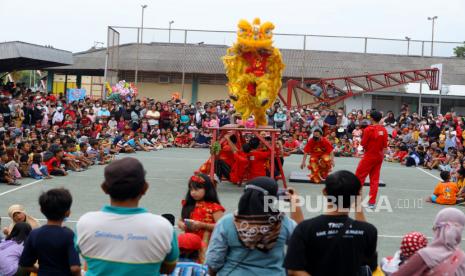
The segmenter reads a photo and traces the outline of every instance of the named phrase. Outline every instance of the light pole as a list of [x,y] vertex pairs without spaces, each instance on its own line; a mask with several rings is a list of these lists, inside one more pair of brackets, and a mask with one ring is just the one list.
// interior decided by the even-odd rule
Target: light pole
[[141,39],[140,41],[142,45],[143,43],[143,35],[144,19],[144,12],[146,7],[147,9],[147,5],[141,5],[142,11],[141,27]]
[[139,29],[138,31],[138,35],[137,40],[138,40],[136,52],[136,59],[135,78],[135,83],[137,86],[138,80],[138,75],[139,57],[139,51],[140,45],[143,41],[143,33],[144,15],[144,11],[146,7],[147,9],[147,5],[141,5],[142,11],[141,29],[140,32],[140,41],[139,38]]
[[434,16],[432,17],[428,17],[427,19],[432,21],[432,31],[431,48],[431,56],[433,56],[434,39],[434,33],[435,21],[438,17],[439,16]]
[[407,56],[409,56],[409,54],[410,42],[411,38],[407,36],[405,36],[405,38],[407,41]]
[[170,21],[169,22],[169,43],[171,43],[171,25],[175,22],[172,20]]

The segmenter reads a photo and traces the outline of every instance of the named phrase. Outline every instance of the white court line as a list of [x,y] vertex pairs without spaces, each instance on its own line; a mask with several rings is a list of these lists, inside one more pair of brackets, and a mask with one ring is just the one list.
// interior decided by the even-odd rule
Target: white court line
[[442,179],[421,168],[417,167],[417,169],[430,176],[440,181],[442,181]]
[[37,183],[43,181],[42,179],[38,180],[37,180],[27,184],[25,184],[13,189],[11,189],[2,193],[0,193],[0,196],[2,196],[9,193],[22,189]]

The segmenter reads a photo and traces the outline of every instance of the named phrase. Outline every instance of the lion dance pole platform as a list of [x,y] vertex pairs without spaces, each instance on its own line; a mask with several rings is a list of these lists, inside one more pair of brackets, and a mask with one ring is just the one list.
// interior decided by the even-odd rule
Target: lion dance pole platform
[[[209,128],[212,133],[212,146],[214,143],[221,142],[225,135],[235,134],[239,138],[236,145],[240,148],[245,141],[245,137],[248,135],[253,135],[258,138],[261,142],[270,152],[269,165],[270,177],[276,180],[282,180],[283,187],[287,189],[287,184],[281,161],[277,149],[277,140],[281,131],[282,130],[265,127],[261,128],[245,128],[224,126],[219,128]],[[214,179],[215,173],[215,165],[217,158],[216,154],[212,151],[210,158],[210,168],[209,175],[211,179]],[[277,165],[280,174],[279,176],[275,176],[275,165]],[[270,137],[272,141],[267,141],[264,137]]]

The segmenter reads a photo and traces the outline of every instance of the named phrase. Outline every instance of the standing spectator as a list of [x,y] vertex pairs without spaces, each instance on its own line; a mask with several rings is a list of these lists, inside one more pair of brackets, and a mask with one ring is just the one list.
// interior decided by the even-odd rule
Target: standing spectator
[[9,102],[8,98],[4,97],[4,95],[1,95],[0,102],[0,115],[4,116],[3,117],[3,122],[6,124],[10,125],[11,122],[12,112],[9,106]]
[[287,120],[287,116],[280,107],[278,110],[279,111],[275,113],[273,119],[274,123],[274,127],[277,128],[284,130],[285,129],[285,125]]
[[101,211],[90,212],[82,216],[76,225],[77,233],[76,246],[86,261],[88,266],[87,275],[160,275],[160,272],[168,274],[174,270],[179,252],[176,236],[173,227],[170,222],[161,216],[149,213],[146,209],[139,207],[139,201],[145,194],[148,188],[148,184],[145,179],[145,171],[141,163],[133,158],[125,158],[113,162],[105,168],[105,180],[101,186],[103,191],[110,196],[110,205],[106,205]]
[[[39,203],[41,211],[47,219],[47,224],[32,231],[24,246],[24,250],[19,261],[19,265],[28,271],[38,273],[38,275],[81,275],[80,260],[73,244],[74,234],[70,229],[62,226],[63,222],[70,214],[70,210],[72,203],[72,197],[68,190],[62,188],[60,189],[52,189],[45,192],[39,197]],[[38,269],[35,265],[38,260],[39,265]]]
[[289,240],[296,225],[296,221],[300,222],[303,218],[300,208],[295,206],[296,191],[290,192],[291,202],[291,213],[292,219],[284,215],[278,210],[265,205],[270,200],[276,200],[278,192],[278,185],[274,180],[268,177],[259,177],[249,181],[246,185],[245,190],[239,201],[238,210],[235,215],[229,214],[220,220],[215,228],[208,250],[206,263],[210,271],[210,275],[286,275],[285,269],[281,266],[285,256],[285,246]]
[[156,105],[152,105],[150,110],[148,110],[146,114],[146,118],[148,119],[148,124],[149,122],[150,127],[154,127],[154,126],[159,124],[160,116],[160,112],[156,109]]
[[393,276],[440,275],[457,275],[455,276],[465,275],[465,254],[460,248],[460,243],[462,239],[462,234],[465,224],[465,216],[463,212],[454,208],[444,208],[437,215],[433,227],[434,236],[433,241],[429,245],[415,253],[405,264],[400,267],[399,271],[393,274]]
[[289,275],[336,276],[356,276],[362,266],[368,265],[373,272],[377,266],[377,256],[376,252],[377,236],[377,229],[372,225],[364,221],[364,216],[360,207],[356,205],[356,221],[348,217],[349,209],[360,190],[360,182],[354,174],[348,171],[338,171],[328,176],[325,182],[324,196],[332,197],[328,201],[328,208],[325,214],[304,221],[297,226],[290,241],[284,265],[288,270]]

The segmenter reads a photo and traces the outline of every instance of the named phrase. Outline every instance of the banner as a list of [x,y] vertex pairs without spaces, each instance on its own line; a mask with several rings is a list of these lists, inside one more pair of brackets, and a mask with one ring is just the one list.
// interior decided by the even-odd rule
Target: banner
[[85,89],[69,88],[67,90],[66,96],[67,94],[67,102],[70,103],[74,101],[84,100],[86,96],[86,91]]

